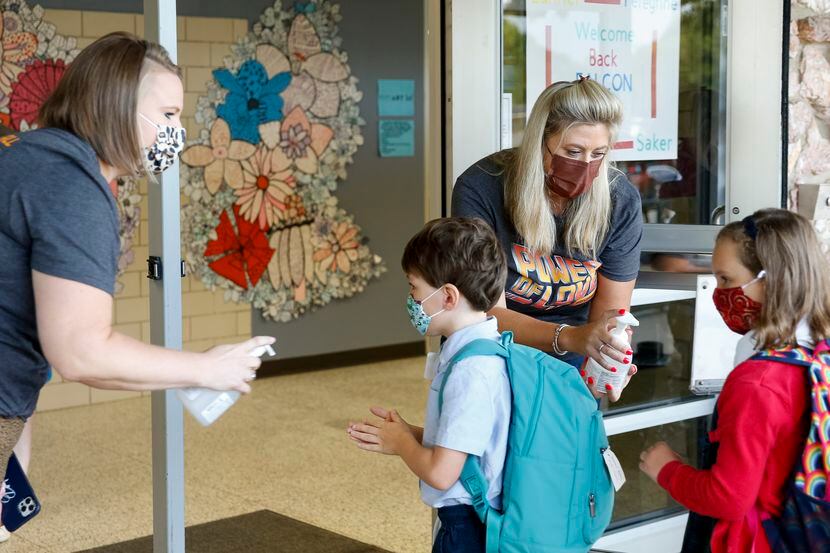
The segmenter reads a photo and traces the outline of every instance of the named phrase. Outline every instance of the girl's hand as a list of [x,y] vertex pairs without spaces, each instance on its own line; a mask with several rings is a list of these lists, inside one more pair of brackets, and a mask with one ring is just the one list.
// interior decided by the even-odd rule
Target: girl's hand
[[603,367],[609,370],[615,367],[613,363],[610,363],[603,358],[603,354],[622,364],[630,364],[633,353],[627,343],[611,336],[610,332],[616,325],[615,317],[624,314],[625,310],[619,309],[617,310],[608,310],[598,319],[580,326],[566,327],[560,334],[560,343],[565,342],[563,346],[568,350],[587,355],[596,361]]
[[656,483],[658,476],[665,465],[674,461],[682,461],[681,457],[670,448],[666,443],[661,441],[655,444],[641,453],[639,468]]

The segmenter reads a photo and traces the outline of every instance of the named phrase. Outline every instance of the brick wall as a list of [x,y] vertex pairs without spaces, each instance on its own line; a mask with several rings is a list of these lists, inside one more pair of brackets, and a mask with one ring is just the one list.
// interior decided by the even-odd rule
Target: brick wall
[[[230,44],[248,32],[248,22],[244,19],[178,17],[178,63],[184,69],[185,101],[182,120],[190,137],[198,136],[200,129],[193,118],[198,97],[206,91],[205,83],[210,79],[212,68],[223,66],[223,58],[230,53]],[[249,305],[224,302],[223,293],[206,290],[198,280],[187,277],[182,281],[183,332],[184,350],[202,351],[216,344],[245,340],[251,336],[251,311]],[[141,220],[134,243],[135,261],[120,278],[123,288],[115,298],[113,318],[114,327],[117,331],[146,342],[150,340],[149,317],[149,285],[145,276],[148,253],[148,216],[146,183],[142,183],[139,188],[142,195]],[[144,20],[142,15],[118,13],[50,9],[45,11],[44,19],[56,25],[59,34],[78,38],[79,47],[83,48],[99,37],[113,31],[128,31],[143,36]],[[38,406],[40,411],[141,396],[140,392],[107,391],[92,389],[82,384],[63,382],[56,373],[52,382],[43,389]],[[183,206],[188,200],[182,196]]]

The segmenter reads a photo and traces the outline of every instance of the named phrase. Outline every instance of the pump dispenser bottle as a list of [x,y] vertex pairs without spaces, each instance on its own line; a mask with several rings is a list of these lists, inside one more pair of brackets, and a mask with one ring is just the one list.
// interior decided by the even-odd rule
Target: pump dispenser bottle
[[[201,425],[206,427],[210,425],[225,413],[240,397],[240,391],[219,391],[206,388],[184,388],[177,391],[177,395],[185,407]],[[260,357],[267,352],[272,358],[275,354],[275,350],[269,345],[254,348],[250,353],[251,356]]]
[[[585,369],[587,377],[593,380],[592,386],[600,393],[608,392],[606,385],[611,385],[614,391],[619,392],[622,388],[629,370],[631,363],[622,363],[602,353],[602,358],[617,371],[611,371],[604,368],[592,358],[588,358]],[[630,345],[626,327],[639,325],[639,321],[627,310],[623,315],[616,317],[616,328],[609,333],[619,341]]]

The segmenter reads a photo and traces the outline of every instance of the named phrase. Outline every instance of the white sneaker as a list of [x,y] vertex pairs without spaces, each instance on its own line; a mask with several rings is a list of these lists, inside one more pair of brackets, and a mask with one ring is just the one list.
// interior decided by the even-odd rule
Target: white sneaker
[[4,526],[0,526],[0,543],[2,543],[8,541],[11,536],[11,533],[6,530]]

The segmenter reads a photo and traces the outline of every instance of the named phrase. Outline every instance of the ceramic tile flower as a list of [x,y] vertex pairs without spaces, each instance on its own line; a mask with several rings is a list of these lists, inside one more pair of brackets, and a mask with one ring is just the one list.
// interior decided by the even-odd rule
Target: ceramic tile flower
[[288,197],[294,194],[295,182],[291,172],[285,165],[279,166],[273,163],[273,152],[261,144],[252,156],[242,161],[243,181],[242,186],[235,191],[238,199],[236,203],[240,208],[240,214],[248,221],[257,223],[261,229],[268,230],[275,222],[285,219],[287,206],[285,202]]
[[260,126],[261,135],[264,143],[274,149],[275,163],[280,166],[295,166],[301,171],[307,174],[317,173],[318,159],[328,147],[333,137],[333,130],[324,124],[311,123],[303,110],[299,107],[295,107],[285,118],[282,122],[273,122]]
[[23,63],[33,57],[37,51],[38,44],[36,34],[24,31],[23,23],[19,15],[11,11],[1,11],[0,16],[0,94],[0,108],[8,105],[12,84],[23,69]]
[[241,161],[254,155],[256,148],[253,144],[240,140],[231,140],[230,128],[225,120],[219,118],[214,121],[210,131],[210,145],[196,144],[186,149],[182,155],[182,160],[189,165],[196,167],[205,167],[204,177],[207,190],[212,194],[216,194],[223,181],[233,188],[240,188],[243,184],[243,174]]
[[274,251],[269,245],[267,237],[260,229],[246,221],[239,213],[239,209],[235,205],[234,210],[237,233],[231,223],[226,210],[222,212],[219,223],[215,230],[217,238],[208,243],[204,253],[205,257],[216,257],[209,264],[210,268],[218,274],[236,283],[239,287],[248,289],[248,279],[255,286],[266,269]]
[[269,75],[274,75],[284,71],[291,71],[295,77],[283,95],[286,102],[285,109],[286,113],[299,106],[322,118],[333,117],[339,112],[340,100],[340,90],[336,84],[349,76],[348,68],[335,54],[323,51],[320,38],[314,26],[306,15],[302,14],[294,18],[287,39],[287,55],[271,45],[265,44],[257,46],[256,57],[265,67]]
[[294,2],[294,8],[297,13],[312,13],[316,11],[316,7],[314,3],[310,1],[298,1],[300,0]]
[[30,127],[36,123],[38,113],[41,106],[55,88],[66,69],[63,60],[53,60],[38,60],[27,66],[23,73],[19,75],[17,82],[12,84],[9,106],[11,113],[11,121],[14,128],[20,130],[24,122]]
[[[186,150],[182,166],[183,189],[189,200],[184,209],[182,229],[186,236],[184,256],[195,275],[209,288],[222,287],[228,300],[249,303],[271,321],[286,322],[338,299],[362,293],[370,282],[385,270],[382,259],[369,250],[368,241],[334,194],[363,139],[359,103],[363,97],[351,73],[336,30],[341,17],[338,4],[332,0],[276,1],[262,13],[252,31],[231,47],[232,55],[225,59],[226,69],[217,70],[206,94],[197,100],[195,120],[205,126],[199,139]],[[240,237],[234,238],[233,211],[239,228],[265,236],[271,253],[265,274],[259,272],[268,251],[260,247],[255,273],[251,275]],[[228,179],[226,173],[231,154],[217,148],[228,148],[236,140],[254,145],[239,162],[242,174]],[[215,139],[215,131],[222,120],[226,122],[228,138]],[[225,162],[220,172],[217,159]],[[216,185],[223,180],[228,186]]]
[[212,72],[216,81],[228,91],[225,101],[215,109],[219,116],[228,122],[233,139],[246,141],[257,145],[260,141],[258,126],[271,121],[280,121],[283,117],[283,99],[278,95],[284,91],[291,81],[291,73],[281,72],[269,76],[262,64],[255,60],[249,60],[243,63],[236,75],[225,69],[217,69]]
[[355,239],[358,232],[357,228],[346,223],[340,223],[329,236],[326,237],[322,245],[314,254],[313,259],[318,262],[322,270],[339,271],[346,273],[350,272],[352,262],[357,260],[357,249],[360,245]]

